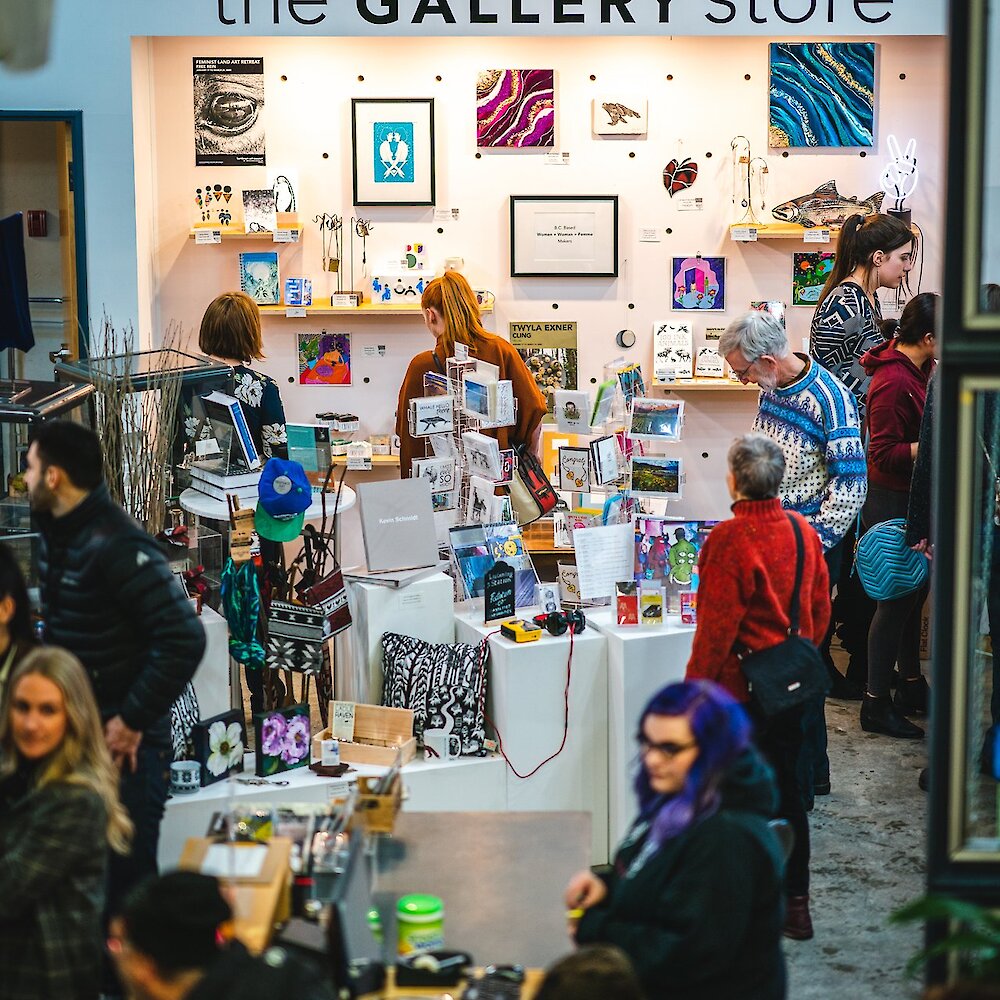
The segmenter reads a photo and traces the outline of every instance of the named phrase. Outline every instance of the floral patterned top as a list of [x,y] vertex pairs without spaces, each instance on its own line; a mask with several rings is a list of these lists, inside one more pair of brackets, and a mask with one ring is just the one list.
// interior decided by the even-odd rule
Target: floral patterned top
[[[234,369],[234,381],[233,394],[241,403],[251,435],[263,460],[273,457],[287,458],[287,438],[285,416],[278,386],[273,378],[238,364]],[[198,422],[193,413],[193,400],[186,394],[183,399],[185,430],[184,436],[190,448],[198,429]],[[208,427],[202,429],[202,436],[209,436]]]
[[234,395],[242,403],[249,427],[258,449],[265,460],[272,457],[287,458],[287,440],[285,416],[278,386],[273,378],[241,365],[234,368],[235,382]]

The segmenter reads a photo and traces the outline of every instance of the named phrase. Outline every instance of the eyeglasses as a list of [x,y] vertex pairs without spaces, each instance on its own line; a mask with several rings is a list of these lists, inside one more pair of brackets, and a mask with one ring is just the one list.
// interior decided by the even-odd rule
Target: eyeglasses
[[646,756],[654,750],[667,759],[673,759],[685,751],[697,746],[696,740],[683,744],[672,742],[655,743],[640,734],[638,738],[639,751],[641,756]]
[[758,359],[754,359],[742,370],[733,369],[733,372],[739,381],[744,382],[749,371],[751,369]]

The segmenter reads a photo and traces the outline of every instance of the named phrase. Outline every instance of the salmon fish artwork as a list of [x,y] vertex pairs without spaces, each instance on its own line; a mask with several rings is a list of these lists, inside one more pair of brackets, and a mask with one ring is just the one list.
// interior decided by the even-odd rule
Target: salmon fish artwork
[[781,222],[800,224],[806,228],[840,226],[852,215],[868,216],[879,212],[885,195],[881,191],[863,200],[853,196],[844,196],[839,193],[835,180],[831,180],[816,188],[813,192],[787,201],[773,208],[772,215]]

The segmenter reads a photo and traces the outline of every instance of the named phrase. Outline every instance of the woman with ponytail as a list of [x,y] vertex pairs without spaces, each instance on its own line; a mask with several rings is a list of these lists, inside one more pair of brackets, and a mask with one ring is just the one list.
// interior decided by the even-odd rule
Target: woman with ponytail
[[[820,295],[810,328],[810,352],[816,361],[832,373],[855,395],[861,423],[865,427],[866,403],[870,374],[862,367],[861,358],[870,349],[885,342],[878,293],[879,288],[899,289],[914,260],[915,238],[911,230],[893,215],[876,214],[863,217],[857,214],[846,219],[838,239],[835,264]],[[850,553],[855,545],[855,530],[852,526],[840,544],[827,552],[831,587],[838,587],[830,630],[820,649],[832,678],[832,698],[861,699],[867,672],[867,634],[874,606],[851,571]],[[831,637],[838,622],[837,632],[851,657],[845,678],[834,665],[829,652]],[[822,795],[828,792],[829,784],[820,773],[828,769],[821,760],[815,784]],[[819,743],[812,753],[820,759]]]
[[423,457],[423,440],[410,435],[408,413],[410,399],[424,396],[423,375],[432,372],[446,375],[448,358],[453,357],[456,343],[466,345],[473,360],[480,360],[499,366],[499,380],[511,380],[516,406],[515,424],[483,431],[497,438],[501,450],[523,444],[536,453],[541,420],[546,411],[545,400],[519,354],[507,341],[487,331],[482,324],[475,295],[466,279],[458,272],[451,270],[429,282],[423,293],[421,304],[426,327],[436,338],[435,348],[417,355],[410,363],[400,389],[396,415],[396,432],[400,440],[400,468],[402,478],[409,476],[412,459]]
[[870,377],[859,361],[865,352],[884,341],[881,329],[882,317],[877,293],[880,288],[898,289],[912,266],[915,238],[911,230],[898,219],[890,215],[876,214],[863,217],[855,214],[846,220],[839,236],[834,267],[821,293],[810,329],[810,352],[816,360],[840,379],[856,397],[860,418],[864,421],[867,390]]
[[781,950],[783,853],[769,823],[778,803],[772,775],[751,745],[750,723],[742,707],[726,691],[707,680],[670,684],[652,697],[639,720],[636,786],[639,814],[616,853],[611,871],[600,878],[588,869],[573,876],[564,895],[578,944],[601,943],[616,945],[629,956],[649,1000],[778,1000],[785,997],[785,972]]
[[[927,389],[937,353],[935,330],[937,295],[923,292],[908,302],[898,322],[889,319],[883,327],[887,340],[865,354],[861,361],[871,378],[868,394],[868,494],[862,513],[863,531],[890,519],[907,517],[913,467],[917,453]],[[861,710],[861,727],[866,731],[901,738],[921,738],[925,733],[904,716],[926,714],[929,688],[921,673],[919,652],[921,613],[928,586],[915,592],[896,599],[879,601],[868,634],[868,683]],[[889,690],[892,669],[898,661],[900,676],[893,705]]]

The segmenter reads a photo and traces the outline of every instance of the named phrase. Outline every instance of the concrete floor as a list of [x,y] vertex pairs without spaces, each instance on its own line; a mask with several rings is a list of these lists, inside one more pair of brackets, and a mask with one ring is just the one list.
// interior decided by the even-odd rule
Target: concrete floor
[[827,708],[832,794],[818,799],[810,816],[812,852],[811,910],[816,934],[812,942],[784,942],[789,971],[789,1000],[910,1000],[920,995],[920,981],[903,977],[905,963],[921,946],[920,926],[891,927],[886,920],[896,908],[924,894],[926,797],[916,784],[919,772],[926,763],[925,741],[904,741],[864,733],[859,726],[859,702],[828,701]]

